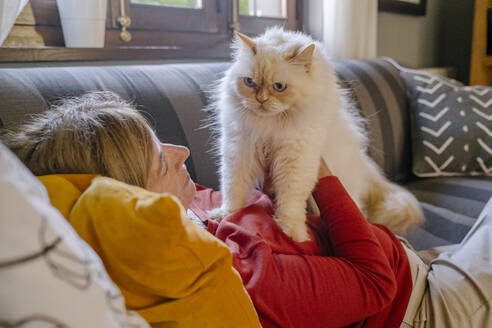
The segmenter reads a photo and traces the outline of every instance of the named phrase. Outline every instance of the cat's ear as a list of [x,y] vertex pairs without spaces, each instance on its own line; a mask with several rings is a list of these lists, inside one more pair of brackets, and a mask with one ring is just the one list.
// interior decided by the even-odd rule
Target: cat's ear
[[299,50],[299,52],[289,59],[289,63],[292,63],[298,65],[303,65],[306,69],[306,71],[309,71],[312,61],[312,56],[314,52],[315,48],[315,44],[314,43],[309,45],[301,50]]
[[247,36],[241,33],[236,31],[236,36],[240,38],[245,45],[246,45],[252,50],[253,54],[256,54],[256,45],[254,41]]

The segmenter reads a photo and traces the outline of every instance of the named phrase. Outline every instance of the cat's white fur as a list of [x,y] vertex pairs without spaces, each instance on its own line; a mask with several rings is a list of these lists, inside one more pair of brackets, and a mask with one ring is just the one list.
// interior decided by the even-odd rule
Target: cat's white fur
[[[261,36],[252,40],[242,35],[234,41],[234,62],[219,85],[215,103],[220,127],[220,179],[222,195],[222,207],[211,211],[211,216],[221,218],[243,207],[256,181],[268,176],[275,198],[275,219],[284,232],[296,241],[304,241],[309,239],[305,223],[306,213],[306,202],[315,185],[321,156],[325,159],[330,169],[340,180],[359,207],[375,222],[384,224],[399,234],[410,226],[421,222],[423,217],[418,203],[410,193],[385,179],[374,162],[366,154],[367,139],[362,120],[352,108],[337,83],[335,74],[319,43],[302,33],[287,31],[277,27],[268,30]],[[286,83],[287,88],[279,93],[272,88],[274,82]],[[243,77],[250,77],[256,83],[256,87],[247,87]]]

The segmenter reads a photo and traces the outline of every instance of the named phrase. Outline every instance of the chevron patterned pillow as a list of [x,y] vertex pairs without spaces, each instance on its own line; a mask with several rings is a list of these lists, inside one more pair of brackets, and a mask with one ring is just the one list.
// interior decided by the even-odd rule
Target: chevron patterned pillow
[[485,175],[492,176],[492,87],[476,86],[465,86],[458,81],[407,69],[401,71],[401,75],[405,82],[409,99],[412,129],[413,173],[419,177],[453,176],[464,175]]

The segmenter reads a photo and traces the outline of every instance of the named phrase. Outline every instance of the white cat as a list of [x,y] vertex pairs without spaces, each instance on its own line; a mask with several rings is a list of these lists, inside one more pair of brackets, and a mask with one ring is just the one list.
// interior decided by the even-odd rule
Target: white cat
[[262,35],[254,39],[238,33],[234,43],[233,64],[220,82],[215,102],[220,128],[220,181],[223,200],[221,207],[210,211],[211,216],[219,219],[243,207],[256,181],[267,178],[275,196],[275,220],[285,233],[296,241],[309,240],[306,224],[306,202],[316,184],[320,155],[324,158],[334,175],[338,177],[354,200],[371,221],[384,224],[397,233],[402,233],[410,226],[422,222],[423,216],[417,201],[409,192],[385,179],[374,162],[366,154],[367,137],[362,127],[363,121],[353,109],[338,86],[334,72],[323,52],[321,45],[302,33],[287,31],[277,27],[268,30]]

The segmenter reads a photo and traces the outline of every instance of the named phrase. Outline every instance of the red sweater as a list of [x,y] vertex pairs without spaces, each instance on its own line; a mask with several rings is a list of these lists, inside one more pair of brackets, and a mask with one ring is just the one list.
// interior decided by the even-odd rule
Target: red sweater
[[405,251],[393,233],[383,226],[368,223],[337,178],[332,176],[320,179],[313,193],[322,215],[307,217],[312,241],[297,243],[287,237],[272,219],[273,208],[270,199],[260,192],[252,193],[247,207],[227,217],[219,224],[208,217],[205,211],[220,205],[221,193],[200,187],[191,208],[207,224],[208,230],[227,244],[233,256],[233,265],[239,273],[259,315],[263,327],[373,327],[382,328],[399,327],[404,316],[412,288],[411,272]]

